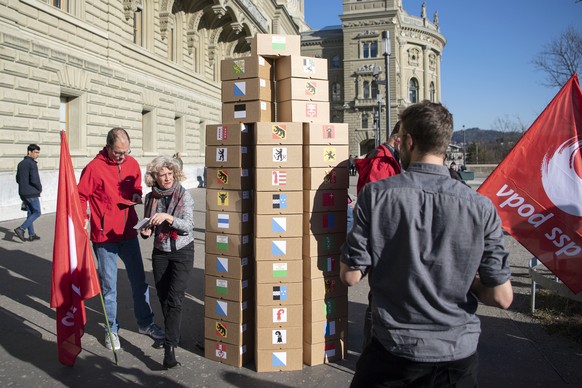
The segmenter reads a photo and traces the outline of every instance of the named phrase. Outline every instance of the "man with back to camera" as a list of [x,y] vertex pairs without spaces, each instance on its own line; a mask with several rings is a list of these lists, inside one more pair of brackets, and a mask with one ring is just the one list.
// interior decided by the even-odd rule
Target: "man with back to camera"
[[35,220],[39,218],[41,213],[40,195],[42,191],[42,186],[38,170],[37,160],[40,154],[40,147],[36,144],[30,144],[27,148],[27,154],[17,167],[16,181],[19,188],[19,195],[23,204],[23,210],[26,209],[27,213],[27,217],[23,224],[15,229],[14,231],[18,238],[23,241],[27,241],[25,234],[26,229],[29,235],[28,241],[35,241],[41,239],[35,232],[33,224]]
[[145,279],[145,273],[137,233],[133,227],[139,220],[133,204],[141,203],[142,189],[142,179],[139,163],[130,154],[130,137],[123,128],[113,128],[108,133],[105,147],[82,171],[78,186],[82,209],[90,208],[91,239],[98,265],[97,270],[113,339],[106,332],[105,345],[108,349],[121,349],[118,333],[119,327],[117,319],[117,256],[124,262],[132,290],[135,315],[140,333],[145,334],[156,340],[163,340],[166,334],[153,320],[154,315],[149,302],[149,289]]
[[[452,115],[440,104],[424,101],[407,107],[401,114],[400,139],[400,154],[402,166],[406,171],[389,179],[369,183],[361,190],[356,206],[353,227],[342,248],[340,277],[349,286],[358,283],[367,273],[373,298],[372,313],[373,320],[372,339],[358,360],[351,387],[398,386],[477,387],[478,357],[476,352],[481,328],[476,312],[479,301],[487,305],[508,309],[513,299],[508,254],[503,245],[503,233],[497,213],[490,200],[450,177],[447,167],[443,165],[446,150],[451,138],[453,126]],[[458,235],[468,236],[459,240]]]

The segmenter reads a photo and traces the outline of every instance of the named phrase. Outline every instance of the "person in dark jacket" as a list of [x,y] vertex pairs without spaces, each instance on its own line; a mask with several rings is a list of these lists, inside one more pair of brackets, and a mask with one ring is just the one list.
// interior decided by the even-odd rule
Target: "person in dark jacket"
[[41,216],[40,195],[42,191],[42,186],[38,170],[37,160],[40,154],[40,147],[36,144],[30,144],[27,149],[27,154],[17,167],[16,181],[19,187],[19,195],[22,201],[22,209],[27,211],[27,217],[23,224],[15,229],[14,231],[18,238],[23,241],[28,241],[25,237],[25,231],[28,230],[28,240],[31,241],[39,240],[40,238],[34,231],[33,222]]

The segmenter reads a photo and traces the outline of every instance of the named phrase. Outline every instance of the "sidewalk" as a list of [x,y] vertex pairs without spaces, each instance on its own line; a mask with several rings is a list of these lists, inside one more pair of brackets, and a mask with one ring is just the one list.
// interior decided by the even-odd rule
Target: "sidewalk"
[[[205,189],[192,189],[195,201],[196,243],[195,266],[184,306],[181,345],[176,356],[183,366],[169,371],[161,369],[163,350],[152,348],[153,341],[137,332],[128,283],[123,268],[119,273],[119,315],[122,350],[118,352],[119,366],[114,365],[112,353],[103,347],[102,311],[98,296],[87,302],[87,322],[82,351],[73,369],[60,365],[57,358],[54,311],[49,308],[52,252],[55,214],[44,215],[34,224],[41,241],[22,243],[12,232],[23,220],[0,221],[0,344],[4,351],[0,353],[0,380],[5,387],[113,387],[123,384],[133,386],[208,387],[348,387],[361,348],[362,317],[366,306],[368,287],[365,281],[349,290],[349,330],[347,359],[337,363],[312,367],[304,366],[303,371],[278,373],[256,373],[252,363],[240,368],[226,366],[204,358],[203,353],[196,345],[203,342],[203,305]],[[506,241],[514,274],[515,302],[509,311],[479,306],[483,332],[479,348],[480,365],[480,387],[582,387],[582,347],[559,337],[549,335],[525,314],[529,309],[529,278],[527,274],[527,261],[532,256],[509,236]],[[140,241],[149,285],[154,284],[151,269],[151,241]],[[154,287],[150,291],[157,324],[163,323]]]

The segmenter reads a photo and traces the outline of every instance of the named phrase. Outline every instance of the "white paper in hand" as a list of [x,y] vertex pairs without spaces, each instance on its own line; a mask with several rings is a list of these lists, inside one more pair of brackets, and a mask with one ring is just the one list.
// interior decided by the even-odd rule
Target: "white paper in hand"
[[149,222],[150,218],[146,217],[139,221],[138,222],[134,227],[134,229],[138,230],[144,228],[145,228],[149,226]]

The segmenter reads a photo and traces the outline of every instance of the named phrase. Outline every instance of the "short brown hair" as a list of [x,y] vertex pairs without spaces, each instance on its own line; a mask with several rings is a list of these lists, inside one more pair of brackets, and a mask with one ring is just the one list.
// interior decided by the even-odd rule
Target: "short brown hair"
[[453,128],[453,115],[441,104],[425,100],[407,107],[400,115],[400,119],[404,132],[409,134],[414,140],[420,152],[424,154],[428,154],[445,155],[452,136]]

